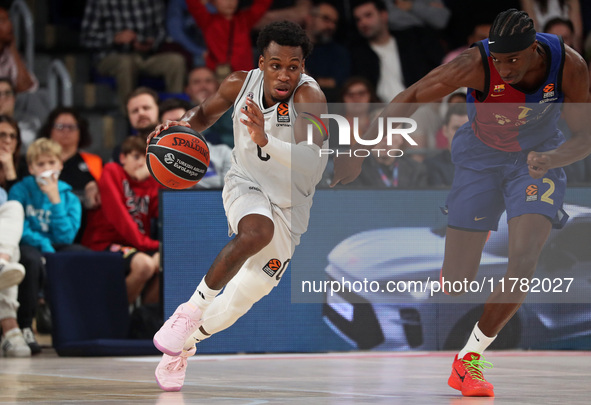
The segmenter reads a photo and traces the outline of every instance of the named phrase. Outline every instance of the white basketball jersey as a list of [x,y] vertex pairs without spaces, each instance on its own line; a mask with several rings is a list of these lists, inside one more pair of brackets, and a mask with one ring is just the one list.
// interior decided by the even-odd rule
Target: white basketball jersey
[[[291,169],[275,160],[254,143],[251,138],[246,126],[240,122],[240,118],[245,118],[241,111],[246,104],[246,97],[251,98],[259,107],[264,115],[265,121],[264,129],[268,137],[272,136],[284,142],[295,143],[294,130],[297,115],[294,106],[294,94],[287,100],[265,109],[263,101],[263,70],[255,69],[249,72],[241,90],[234,104],[233,122],[234,126],[234,143],[232,167],[229,174],[247,179],[258,184],[263,192],[267,195],[272,203],[282,208],[292,207],[304,204],[310,204],[314,193],[315,187],[320,180],[326,164],[326,156],[317,174],[313,176],[306,176]],[[307,82],[315,82],[312,77],[303,74],[296,88]]]

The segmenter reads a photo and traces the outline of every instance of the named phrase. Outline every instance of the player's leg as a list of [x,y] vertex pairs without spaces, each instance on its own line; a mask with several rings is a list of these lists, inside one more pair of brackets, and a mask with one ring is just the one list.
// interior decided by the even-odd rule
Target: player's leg
[[456,281],[463,282],[464,279],[471,281],[475,279],[479,266],[483,249],[488,235],[488,231],[466,230],[448,227],[446,231],[445,250],[444,260],[441,273],[441,277],[442,287],[445,292],[451,295],[459,295],[463,293],[463,289],[455,290],[452,287]]
[[220,295],[216,296],[213,302],[203,314],[203,323],[185,343],[182,353],[178,356],[171,356],[164,354],[155,372],[158,383],[161,388],[168,391],[175,391],[180,389],[184,382],[187,364],[186,359],[195,353],[195,344],[233,325],[238,319],[249,311],[253,305],[269,293],[280,281],[292,256],[299,239],[299,235],[292,235],[290,228],[290,221],[284,217],[284,211],[274,208],[273,219],[276,225],[272,241],[259,252],[247,260],[236,276],[229,281]]
[[[453,185],[446,202],[448,207],[448,227],[446,235],[445,255],[442,270],[442,290],[449,294],[458,295],[463,293],[464,279],[472,282],[477,274],[483,249],[487,239],[489,231],[497,229],[498,221],[505,207],[499,174],[497,170],[474,170],[460,166],[456,168]],[[482,373],[483,369],[489,367],[490,363],[484,361],[477,349],[472,347],[474,336],[454,359],[448,383],[451,387],[461,391],[465,396],[494,396],[492,385],[485,380]],[[463,286],[457,290],[454,286],[454,281],[461,281],[456,285]],[[483,338],[479,337],[483,343]]]
[[227,244],[217,256],[205,277],[203,278],[188,302],[181,304],[154,337],[154,344],[160,351],[171,356],[178,356],[181,352],[186,341],[197,329],[201,324],[201,317],[214,300],[224,286],[231,280],[246,261],[270,243],[273,237],[275,226],[272,219],[273,215],[271,205],[267,197],[256,187],[247,187],[252,183],[242,183],[246,188],[238,191],[246,191],[242,194],[236,193],[236,197],[231,201],[224,197],[224,203],[230,228],[237,236]]

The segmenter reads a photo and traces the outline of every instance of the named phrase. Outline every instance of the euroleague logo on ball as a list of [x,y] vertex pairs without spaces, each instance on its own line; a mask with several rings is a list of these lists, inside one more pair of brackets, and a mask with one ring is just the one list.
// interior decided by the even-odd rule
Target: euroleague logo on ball
[[165,163],[170,164],[174,163],[175,159],[175,156],[171,153],[167,153],[164,157],[164,159]]

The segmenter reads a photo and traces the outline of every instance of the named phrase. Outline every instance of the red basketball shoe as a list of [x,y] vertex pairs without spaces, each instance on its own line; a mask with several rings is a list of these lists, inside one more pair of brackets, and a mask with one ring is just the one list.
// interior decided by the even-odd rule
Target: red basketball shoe
[[492,363],[485,361],[481,355],[474,352],[469,352],[461,359],[456,356],[452,365],[452,371],[448,381],[449,386],[462,392],[463,397],[464,396],[494,397],[493,385],[486,381],[481,370],[492,368]]

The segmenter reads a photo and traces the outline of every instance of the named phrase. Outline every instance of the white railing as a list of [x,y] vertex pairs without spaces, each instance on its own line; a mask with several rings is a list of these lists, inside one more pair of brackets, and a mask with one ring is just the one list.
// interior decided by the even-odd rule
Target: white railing
[[50,109],[52,110],[59,105],[69,107],[71,107],[73,103],[73,88],[70,75],[63,62],[59,59],[55,59],[50,62],[48,70],[47,83],[49,94]]
[[[29,8],[24,0],[14,0],[10,8],[11,21],[12,21],[17,48],[21,50],[21,44],[24,43],[24,52],[26,65],[30,71],[34,71],[34,31],[33,18]],[[24,38],[20,35],[23,31],[20,24],[24,24]]]

